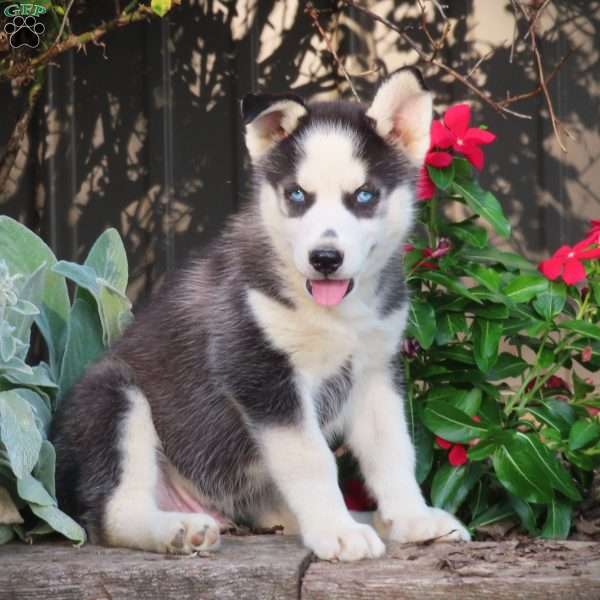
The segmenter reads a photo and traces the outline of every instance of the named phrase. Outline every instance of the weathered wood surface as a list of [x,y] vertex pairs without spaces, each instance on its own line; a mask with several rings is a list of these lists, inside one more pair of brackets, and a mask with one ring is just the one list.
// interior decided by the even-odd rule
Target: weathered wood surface
[[308,561],[309,553],[294,539],[282,536],[262,536],[258,537],[227,538],[219,552],[191,557],[167,556],[121,549],[109,549],[88,545],[78,548],[58,543],[27,545],[13,543],[0,547],[0,600],[230,600],[285,600],[298,597],[299,570]]
[[156,600],[265,599],[342,600],[363,599],[434,600],[438,598],[468,600],[492,599],[600,600],[600,543],[536,541],[528,542],[480,542],[468,544],[391,545],[385,559],[352,563],[332,563],[313,561],[295,538],[280,536],[262,536],[242,538],[225,538],[221,551],[214,554],[194,557],[165,556],[119,549],[108,549],[87,545],[78,549],[63,543],[46,543],[29,546],[14,543],[0,548],[0,600],[112,600],[131,599]]
[[508,541],[499,543],[476,542],[469,544],[396,545],[389,548],[386,559],[369,563],[362,562],[354,565],[319,563],[311,564],[303,579],[302,600],[382,599],[423,600],[449,599],[472,600],[492,599],[497,600],[577,600],[600,600],[600,543],[535,541],[527,542]]

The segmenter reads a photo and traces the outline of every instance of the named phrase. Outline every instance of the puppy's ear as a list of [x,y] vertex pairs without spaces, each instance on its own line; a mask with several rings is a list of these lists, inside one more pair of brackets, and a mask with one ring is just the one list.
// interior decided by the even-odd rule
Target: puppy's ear
[[292,94],[279,95],[263,94],[248,94],[243,99],[241,105],[243,121],[246,127],[245,140],[251,158],[254,162],[282,139],[288,136],[296,129],[300,120],[308,111],[302,99]]
[[395,72],[381,84],[369,109],[366,114],[374,120],[377,132],[384,138],[399,147],[414,164],[420,166],[423,162],[430,144],[430,130],[432,118],[432,95],[425,86],[423,79],[419,70],[413,67],[406,67]]

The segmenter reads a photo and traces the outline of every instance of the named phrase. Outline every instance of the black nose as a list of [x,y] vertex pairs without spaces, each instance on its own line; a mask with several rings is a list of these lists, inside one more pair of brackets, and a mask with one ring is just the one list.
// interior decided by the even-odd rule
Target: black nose
[[343,261],[343,255],[339,250],[332,248],[321,248],[313,250],[309,253],[309,262],[314,269],[324,275],[329,275],[338,270]]

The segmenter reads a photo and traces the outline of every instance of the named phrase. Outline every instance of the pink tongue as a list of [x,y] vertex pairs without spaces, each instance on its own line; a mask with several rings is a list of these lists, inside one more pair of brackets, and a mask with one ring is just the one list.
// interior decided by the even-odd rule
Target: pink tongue
[[334,306],[340,303],[344,297],[349,287],[350,280],[311,280],[312,295],[318,304],[324,306]]

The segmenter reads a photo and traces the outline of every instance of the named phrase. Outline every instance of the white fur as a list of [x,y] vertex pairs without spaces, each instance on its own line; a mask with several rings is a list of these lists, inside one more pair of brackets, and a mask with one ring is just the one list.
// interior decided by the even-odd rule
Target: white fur
[[381,85],[367,113],[376,123],[376,129],[381,136],[397,144],[417,167],[422,165],[429,146],[432,115],[432,95],[428,92],[424,91],[417,77],[409,70],[400,70]]
[[261,113],[250,123],[246,127],[245,141],[252,160],[256,160],[266,153],[273,145],[292,132],[297,127],[298,121],[307,113],[306,108],[299,103],[291,100],[281,100],[270,105],[266,110]]
[[298,426],[265,428],[258,436],[269,471],[297,520],[304,543],[321,559],[356,560],[381,556],[385,552],[385,547],[371,526],[356,523],[347,510],[337,483],[336,467],[334,458],[318,427],[310,395],[306,395],[304,406],[304,421]]
[[153,424],[149,404],[139,388],[130,388],[126,392],[130,405],[129,412],[123,421],[119,446],[121,453],[121,469],[120,483],[113,492],[106,507],[105,518],[105,531],[109,545],[136,548],[150,551],[188,554],[197,550],[212,550],[219,545],[219,526],[213,518],[207,514],[170,512],[159,510],[156,499],[156,489],[159,477],[157,454],[160,450],[160,444]]
[[469,540],[469,535],[465,528],[451,515],[443,511],[427,507],[415,477],[415,455],[405,419],[402,399],[395,390],[388,371],[383,364],[378,367],[367,369],[353,387],[348,414],[346,437],[349,446],[359,461],[366,483],[378,502],[379,517],[384,524],[390,539],[402,542],[426,540],[442,536],[450,540]]

